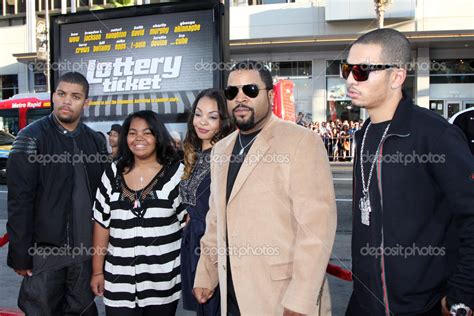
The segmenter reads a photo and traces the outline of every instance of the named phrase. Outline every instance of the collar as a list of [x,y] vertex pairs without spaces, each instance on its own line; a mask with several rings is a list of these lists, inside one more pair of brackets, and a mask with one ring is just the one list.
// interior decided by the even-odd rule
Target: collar
[[[402,98],[399,103],[392,119],[390,127],[388,131],[387,136],[391,134],[408,136],[411,132],[411,117],[415,106],[412,101],[410,96],[404,91],[402,91]],[[359,144],[368,125],[371,121],[369,117],[364,123],[362,127],[356,134],[356,140]]]
[[267,143],[274,135],[273,130],[274,123],[278,121],[278,118],[272,113],[270,117],[266,123],[258,133],[259,137],[263,138]]
[[66,136],[71,137],[75,137],[79,135],[83,128],[83,126],[82,122],[80,122],[74,131],[70,131],[64,128],[59,122],[57,118],[54,114],[55,113],[51,113],[49,117],[50,122],[51,122],[58,132]]

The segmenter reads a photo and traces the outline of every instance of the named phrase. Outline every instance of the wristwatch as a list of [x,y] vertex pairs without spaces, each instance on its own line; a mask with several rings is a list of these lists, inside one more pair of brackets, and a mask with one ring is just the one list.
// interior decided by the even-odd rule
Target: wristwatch
[[468,316],[472,315],[471,310],[469,307],[462,303],[458,303],[451,306],[450,310],[450,314],[454,316]]

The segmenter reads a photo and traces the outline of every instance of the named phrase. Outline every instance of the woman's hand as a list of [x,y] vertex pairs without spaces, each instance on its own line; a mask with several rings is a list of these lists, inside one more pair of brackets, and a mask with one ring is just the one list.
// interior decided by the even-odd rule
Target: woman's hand
[[90,285],[92,292],[97,296],[103,296],[104,292],[104,282],[105,284],[104,278],[104,274],[102,273],[92,274]]

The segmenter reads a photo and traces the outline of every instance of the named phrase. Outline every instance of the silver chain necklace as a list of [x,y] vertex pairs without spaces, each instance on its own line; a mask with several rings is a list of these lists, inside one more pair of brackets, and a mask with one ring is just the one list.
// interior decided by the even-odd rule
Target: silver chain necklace
[[370,214],[372,210],[370,201],[369,190],[373,173],[375,166],[379,159],[380,146],[386,136],[391,123],[386,127],[379,143],[375,154],[375,158],[372,163],[369,174],[368,180],[366,185],[364,171],[363,159],[365,144],[366,137],[369,129],[372,123],[370,121],[364,133],[364,134],[361,146],[361,157],[360,162],[362,183],[363,187],[363,195],[359,202],[359,208],[361,211],[361,223],[367,226],[370,226]]
[[246,148],[255,140],[258,135],[258,134],[255,136],[254,137],[248,144],[244,146],[242,145],[240,133],[239,133],[238,137],[240,146],[241,148],[241,150],[240,150],[238,155],[242,155],[244,152],[245,148]]

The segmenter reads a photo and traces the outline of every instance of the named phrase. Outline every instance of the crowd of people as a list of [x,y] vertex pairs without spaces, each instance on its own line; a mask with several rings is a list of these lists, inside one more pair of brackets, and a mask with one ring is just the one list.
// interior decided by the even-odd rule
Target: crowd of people
[[[353,104],[367,109],[370,119],[357,134],[362,122],[314,122],[306,129],[272,115],[273,84],[271,73],[262,63],[247,61],[237,63],[230,72],[225,90],[209,89],[200,92],[194,101],[180,157],[178,135],[173,139],[157,113],[148,110],[131,113],[120,126],[112,126],[110,134],[113,156],[106,151],[105,139],[80,121],[82,110],[88,103],[89,84],[80,73],[67,73],[60,78],[53,96],[54,112],[22,129],[15,141],[8,162],[8,233],[10,240],[7,263],[23,279],[18,300],[19,307],[28,315],[98,315],[94,296],[102,296],[109,316],[175,315],[181,297],[184,308],[206,316],[239,315],[331,316],[331,303],[326,273],[335,238],[337,222],[336,200],[327,150],[339,153],[342,143],[343,159],[347,140],[357,138],[356,157],[390,155],[443,156],[444,163],[418,160],[403,164],[367,159],[355,159],[353,185],[352,255],[353,291],[345,315],[412,315],[416,316],[471,315],[474,303],[474,187],[472,180],[474,164],[463,132],[432,112],[415,106],[402,90],[407,70],[397,67],[398,62],[409,62],[410,45],[404,34],[388,29],[378,29],[362,36],[350,48],[348,59],[341,67]],[[451,226],[459,244],[454,250],[454,263],[441,251],[450,245]]]
[[354,154],[354,146],[353,137],[356,131],[360,130],[363,124],[363,120],[352,121],[337,119],[334,121],[325,121],[319,122],[317,121],[305,123],[301,120],[296,123],[311,130],[322,137],[328,156],[331,161],[352,161]]

